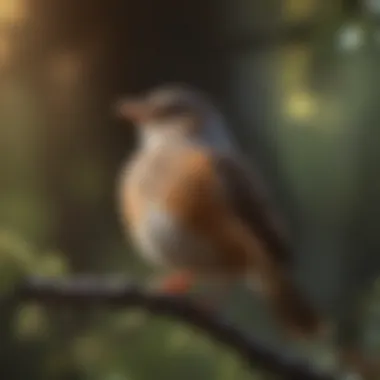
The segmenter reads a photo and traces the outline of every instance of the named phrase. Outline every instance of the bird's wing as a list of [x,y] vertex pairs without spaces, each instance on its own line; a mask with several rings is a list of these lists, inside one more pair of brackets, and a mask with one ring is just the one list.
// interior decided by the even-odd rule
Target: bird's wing
[[231,155],[219,154],[215,154],[214,158],[217,171],[224,182],[224,186],[227,190],[227,196],[233,207],[237,215],[260,240],[271,254],[285,264],[289,264],[292,259],[292,254],[285,226],[280,219],[269,199],[268,193],[259,177],[252,171],[242,164],[242,159]]
[[[170,185],[163,197],[166,210],[195,236],[209,243],[217,253],[217,259],[212,253],[211,265],[200,269],[219,274],[236,276],[258,274],[262,285],[262,293],[270,302],[277,317],[291,333],[301,334],[305,336],[319,333],[322,321],[311,304],[303,296],[288,274],[284,262],[288,262],[289,258],[287,245],[279,224],[275,220],[265,198],[265,193],[254,181],[254,177],[230,157],[216,157],[202,150],[186,150],[176,157],[177,172],[171,178]],[[226,197],[225,188],[227,188],[229,197]],[[222,174],[226,187],[221,181]]]

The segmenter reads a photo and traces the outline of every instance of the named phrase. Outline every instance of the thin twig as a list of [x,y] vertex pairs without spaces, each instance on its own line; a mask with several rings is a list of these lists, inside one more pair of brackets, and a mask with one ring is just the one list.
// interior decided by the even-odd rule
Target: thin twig
[[276,352],[255,339],[249,337],[231,324],[222,320],[219,316],[208,313],[197,307],[188,298],[162,295],[147,291],[133,283],[128,281],[94,276],[90,277],[79,276],[63,279],[53,279],[36,277],[27,279],[16,291],[17,300],[33,300],[48,305],[58,304],[74,308],[92,305],[105,305],[111,307],[139,307],[154,314],[163,315],[179,319],[202,330],[218,341],[238,351],[248,362],[253,367],[259,367],[270,371],[290,380],[333,380],[330,375],[316,371],[303,362]]

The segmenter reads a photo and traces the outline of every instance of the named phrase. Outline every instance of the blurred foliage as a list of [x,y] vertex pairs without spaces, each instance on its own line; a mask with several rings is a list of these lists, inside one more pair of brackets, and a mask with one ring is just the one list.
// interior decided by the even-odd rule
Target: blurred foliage
[[1,324],[0,333],[2,345],[0,351],[2,362],[0,369],[10,378],[15,379],[28,373],[28,378],[37,379],[47,378],[62,379],[70,378],[91,379],[143,379],[155,377],[162,378],[167,377],[191,379],[195,376],[202,378],[250,378],[247,369],[241,359],[224,347],[210,341],[208,337],[174,321],[147,315],[140,311],[122,311],[92,310],[86,315],[84,325],[79,323],[80,315],[68,307],[58,307],[53,310],[36,303],[15,304],[11,302],[13,289],[25,275],[36,275],[52,277],[62,276],[69,272],[63,256],[55,252],[40,254],[19,237],[6,231],[0,232],[1,270]]

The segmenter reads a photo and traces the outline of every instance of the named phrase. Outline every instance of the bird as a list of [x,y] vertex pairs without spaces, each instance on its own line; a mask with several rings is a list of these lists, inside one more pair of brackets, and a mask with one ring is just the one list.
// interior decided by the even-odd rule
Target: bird
[[130,235],[137,252],[150,264],[166,272],[157,286],[165,294],[185,295],[197,282],[218,280],[228,288],[233,281],[241,281],[254,293],[264,298],[284,332],[301,339],[311,339],[323,333],[325,327],[324,320],[303,294],[289,273],[293,262],[293,254],[285,224],[276,212],[264,182],[248,163],[230,133],[224,116],[206,92],[187,84],[167,83],[150,89],[135,96],[125,97],[118,101],[115,108],[119,117],[134,126],[137,131],[137,147],[122,166],[117,187],[118,207],[123,230]]

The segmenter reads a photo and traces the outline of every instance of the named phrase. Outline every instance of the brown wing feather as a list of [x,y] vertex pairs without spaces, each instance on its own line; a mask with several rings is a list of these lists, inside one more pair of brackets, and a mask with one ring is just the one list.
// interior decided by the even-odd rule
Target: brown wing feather
[[268,251],[284,264],[289,264],[292,260],[292,254],[285,227],[280,220],[269,200],[268,194],[259,178],[251,171],[241,163],[241,158],[219,154],[214,156],[215,163],[221,177],[225,182],[228,197],[231,201],[238,217],[242,220],[261,241]]
[[[218,252],[218,260],[213,262],[212,267],[207,268],[215,273],[233,276],[259,274],[263,287],[263,294],[270,303],[276,316],[293,335],[310,336],[321,332],[321,320],[311,304],[303,296],[286,271],[283,262],[289,258],[285,239],[282,238],[280,227],[276,222],[269,207],[265,201],[265,193],[253,184],[248,174],[232,160],[227,158],[218,159],[216,166],[212,156],[202,151],[192,150],[183,153],[179,167],[180,171],[173,178],[169,192],[165,195],[167,209],[181,221],[182,226],[186,226],[198,235],[206,238]],[[234,190],[230,197],[236,203],[233,209],[222,191],[224,187],[220,181],[220,174],[215,169],[223,171],[230,192]]]

